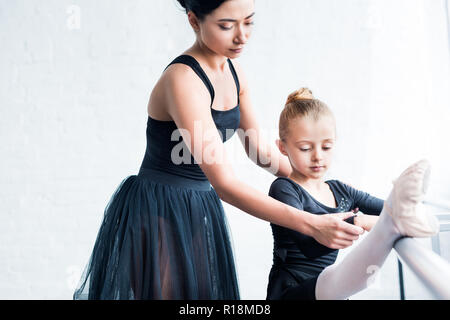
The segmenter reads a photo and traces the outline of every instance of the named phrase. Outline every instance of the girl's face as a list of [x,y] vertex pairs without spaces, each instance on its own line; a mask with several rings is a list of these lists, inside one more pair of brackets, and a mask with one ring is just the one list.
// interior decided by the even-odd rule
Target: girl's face
[[317,121],[309,117],[298,118],[290,121],[288,134],[284,142],[279,140],[277,141],[280,151],[289,158],[295,176],[301,179],[319,179],[323,177],[331,164],[333,151],[336,137],[335,130],[335,122],[332,116],[322,115]]
[[[205,17],[203,21],[197,21],[197,36],[199,41],[209,49],[217,54],[225,56],[232,59],[239,57],[244,47],[251,35],[253,25],[254,5],[254,0],[229,0],[224,2],[221,6]],[[188,18],[193,19],[192,12]]]

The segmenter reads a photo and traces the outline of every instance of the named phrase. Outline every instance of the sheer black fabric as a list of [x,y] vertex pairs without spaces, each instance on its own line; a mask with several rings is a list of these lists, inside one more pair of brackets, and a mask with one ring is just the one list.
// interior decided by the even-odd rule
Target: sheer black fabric
[[178,187],[156,182],[141,174],[128,177],[121,184],[113,196],[105,211],[104,220],[99,231],[91,259],[83,277],[82,282],[74,295],[75,299],[239,299],[238,287],[231,244],[228,234],[227,223],[221,202],[213,188],[208,191],[182,187],[180,182]]

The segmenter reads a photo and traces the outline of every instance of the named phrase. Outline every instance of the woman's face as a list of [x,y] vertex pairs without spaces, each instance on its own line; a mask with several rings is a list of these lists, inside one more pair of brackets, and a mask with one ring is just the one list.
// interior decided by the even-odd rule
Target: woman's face
[[240,56],[244,47],[251,35],[253,25],[254,7],[254,0],[228,0],[211,13],[206,16],[203,21],[198,21],[198,40],[209,49],[217,54],[225,56],[232,59]]

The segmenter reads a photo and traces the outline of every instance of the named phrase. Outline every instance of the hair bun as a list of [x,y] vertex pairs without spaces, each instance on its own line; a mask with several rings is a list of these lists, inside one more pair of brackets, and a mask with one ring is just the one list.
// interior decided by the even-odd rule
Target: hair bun
[[177,0],[180,4],[182,7],[186,9],[186,5],[185,0]]
[[287,104],[300,100],[313,100],[314,98],[312,91],[307,88],[302,88],[292,93],[288,96],[286,104]]

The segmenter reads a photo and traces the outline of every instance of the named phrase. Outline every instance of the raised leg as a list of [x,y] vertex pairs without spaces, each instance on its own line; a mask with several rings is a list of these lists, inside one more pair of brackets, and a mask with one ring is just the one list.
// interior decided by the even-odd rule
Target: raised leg
[[377,223],[369,233],[340,263],[329,266],[319,275],[316,285],[316,296],[317,300],[328,299],[345,299],[367,287],[369,279],[373,275],[372,270],[382,267],[396,240],[402,236],[419,237],[427,237],[437,233],[440,227],[436,218],[425,211],[422,203],[429,177],[429,163],[423,160],[407,168],[394,183],[393,189],[385,203],[383,210]]

